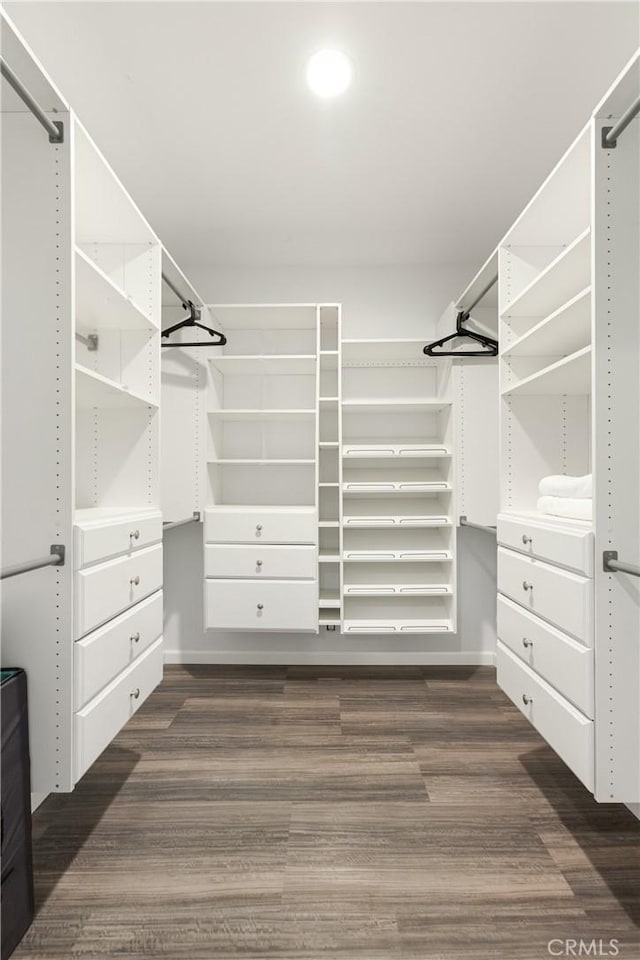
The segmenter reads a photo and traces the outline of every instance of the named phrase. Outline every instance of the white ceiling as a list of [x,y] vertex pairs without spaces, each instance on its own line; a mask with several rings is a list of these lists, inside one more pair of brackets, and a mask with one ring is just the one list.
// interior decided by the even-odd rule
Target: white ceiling
[[[639,43],[639,2],[437,3],[309,3],[167,2],[45,3],[5,3],[7,11],[84,122],[178,262],[185,264],[295,265],[482,262],[588,117],[593,107]],[[342,47],[355,63],[355,82],[345,97],[335,101],[318,101],[305,89],[304,70],[308,55],[325,46]]]

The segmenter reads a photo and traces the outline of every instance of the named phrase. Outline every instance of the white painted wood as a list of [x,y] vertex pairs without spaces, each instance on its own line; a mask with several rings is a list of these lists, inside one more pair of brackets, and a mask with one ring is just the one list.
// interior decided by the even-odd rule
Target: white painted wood
[[255,631],[269,630],[296,631],[317,631],[318,619],[318,581],[280,581],[222,580],[206,579],[205,584],[205,625],[211,629]]
[[119,330],[132,329],[154,329],[153,319],[122,290],[107,275],[80,247],[75,247],[76,294],[76,308],[77,328],[85,330],[105,329],[114,328]]
[[317,552],[315,546],[267,545],[261,543],[256,545],[218,544],[205,544],[205,577],[218,578],[289,579],[315,579],[317,575]]
[[80,637],[162,587],[162,545],[158,544],[135,552],[131,555],[120,557],[76,572],[75,609],[76,637]]
[[74,727],[75,733],[75,781],[79,780],[125,724],[141,706],[162,679],[163,671],[162,637],[160,637],[124,671],[79,711],[75,715]]
[[392,459],[396,458],[409,459],[442,458],[451,457],[451,449],[441,442],[399,441],[393,438],[386,441],[362,441],[358,442],[348,441],[344,443],[342,453],[344,459]]
[[509,650],[499,641],[497,647],[497,667],[498,683],[514,703],[589,790],[593,790],[594,776],[594,723],[572,705]]
[[589,523],[578,521],[563,520],[552,518],[546,520],[539,514],[528,516],[516,516],[508,514],[499,514],[497,524],[497,539],[499,544],[532,557],[548,561],[584,574],[592,578],[594,565],[593,554],[593,534]]
[[130,555],[136,551],[162,540],[162,515],[158,510],[157,511],[133,512],[127,516],[98,519],[89,517],[82,519],[76,515],[74,526],[74,540],[75,544],[74,561],[77,569],[124,554]]
[[74,644],[74,671],[75,709],[79,710],[102,689],[113,680],[161,636],[163,625],[163,593],[159,591],[149,597]]
[[553,356],[567,356],[590,344],[591,338],[591,288],[588,286],[542,320],[530,327],[523,333],[515,338],[510,337],[507,345],[502,351],[502,356],[548,357]]
[[542,319],[589,285],[590,273],[590,253],[591,231],[587,226],[583,231],[556,256],[515,298],[506,304],[501,313],[507,318],[522,317],[536,317]]
[[540,395],[544,396],[555,395],[565,396],[574,395],[588,395],[591,391],[591,369],[592,363],[591,346],[585,346],[568,356],[549,364],[545,364],[541,369],[510,384],[501,392],[506,395]]
[[316,512],[314,508],[278,507],[266,506],[252,509],[248,507],[223,507],[205,509],[204,524],[204,534],[206,543],[283,543],[316,543]]
[[291,355],[238,355],[226,354],[209,358],[210,365],[219,372],[226,373],[236,376],[292,376],[311,375],[315,374],[316,360],[315,354]]
[[498,596],[498,638],[507,647],[587,716],[594,719],[594,662],[593,648],[588,647],[556,629],[503,596]]
[[515,601],[527,610],[543,618],[589,646],[593,643],[593,580],[552,565],[503,548],[498,547],[498,591]]

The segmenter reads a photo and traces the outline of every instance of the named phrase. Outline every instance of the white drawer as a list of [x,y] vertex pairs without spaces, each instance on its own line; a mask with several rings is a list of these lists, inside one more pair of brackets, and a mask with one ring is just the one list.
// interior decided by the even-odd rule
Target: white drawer
[[74,667],[75,709],[81,708],[147,649],[163,633],[163,594],[160,590],[74,644]]
[[318,590],[317,581],[287,581],[267,580],[259,582],[244,580],[218,580],[210,579],[205,581],[205,601],[206,627],[211,629],[259,631],[264,630],[299,631],[318,631]]
[[593,723],[509,651],[502,643],[497,643],[497,678],[499,686],[530,721],[542,736],[579,778],[589,790],[593,791],[594,773],[594,740]]
[[75,777],[76,783],[160,682],[163,674],[163,661],[162,638],[159,638],[121,674],[79,711],[74,716],[75,751]]
[[515,654],[591,719],[594,715],[594,669],[593,650],[585,646],[526,611],[505,597],[498,596],[497,627],[498,638]]
[[548,522],[535,519],[517,518],[507,515],[499,515],[497,522],[497,539],[499,544],[524,553],[529,556],[545,560],[580,572],[591,577],[593,573],[593,535],[590,529],[582,529],[576,524],[575,530],[554,525],[552,521]]
[[317,559],[315,546],[271,545],[222,545],[206,544],[205,549],[205,576],[216,578],[300,579],[315,579],[317,575]]
[[76,638],[82,636],[156,591],[162,586],[162,546],[158,544],[135,552],[132,556],[126,556],[76,572],[75,609]]
[[209,509],[205,511],[204,527],[205,541],[226,543],[306,543],[315,544],[317,539],[317,523],[315,510],[306,508],[280,510],[268,507],[251,507],[238,511]]
[[502,548],[498,548],[498,591],[514,600],[523,607],[555,625],[588,645],[592,645],[593,627],[593,581],[582,576]]
[[162,514],[158,512],[152,515],[137,516],[133,513],[130,517],[79,524],[74,525],[75,551],[75,565],[77,569],[124,554],[130,554],[134,551],[162,541]]

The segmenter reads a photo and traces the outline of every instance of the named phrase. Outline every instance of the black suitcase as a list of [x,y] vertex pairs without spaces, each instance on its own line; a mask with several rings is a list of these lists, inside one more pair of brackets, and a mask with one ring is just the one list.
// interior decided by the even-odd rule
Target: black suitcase
[[22,670],[2,670],[0,680],[1,724],[0,792],[1,806],[1,886],[0,893],[1,915],[1,960],[8,960],[31,924],[34,914],[30,796],[30,764],[29,751],[26,673]]

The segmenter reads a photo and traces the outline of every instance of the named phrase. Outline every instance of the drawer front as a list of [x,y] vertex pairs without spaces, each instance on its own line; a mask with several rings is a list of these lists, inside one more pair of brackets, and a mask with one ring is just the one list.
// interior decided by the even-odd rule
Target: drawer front
[[210,510],[205,511],[204,529],[206,542],[217,543],[304,543],[315,544],[317,536],[317,524],[315,511],[271,511],[255,508],[238,513]]
[[205,597],[206,627],[211,629],[259,631],[264,630],[303,631],[318,631],[318,592],[317,581],[261,581],[218,580],[210,579],[205,581]]
[[529,613],[505,597],[498,596],[497,615],[498,638],[507,647],[590,718],[594,718],[594,662],[592,650]]
[[589,790],[593,791],[594,773],[594,741],[593,722],[581,713],[509,651],[502,643],[497,644],[497,680],[500,687]]
[[498,552],[498,591],[515,601],[529,611],[543,618],[588,645],[592,645],[593,629],[593,582],[587,578],[499,547]]
[[75,709],[79,709],[124,670],[163,634],[163,592],[159,591],[74,644],[74,665]]
[[75,559],[76,569],[121,555],[130,554],[137,550],[162,541],[162,516],[159,511],[155,516],[133,517],[124,520],[120,518],[115,521],[74,527],[75,545]]
[[317,575],[317,559],[315,546],[245,545],[222,545],[206,544],[205,549],[205,576],[215,578],[295,579],[315,579]]
[[131,556],[123,557],[80,571],[76,575],[75,605],[76,611],[76,637],[82,636],[161,588],[162,584],[162,546],[159,544],[136,552]]
[[75,752],[75,780],[78,781],[160,682],[163,674],[163,661],[162,638],[158,638],[141,656],[75,715],[74,720]]
[[593,535],[590,530],[569,530],[531,521],[517,519],[501,515],[497,522],[497,536],[498,544],[524,553],[529,556],[545,560],[580,572],[589,577],[593,576],[593,556],[594,550]]

